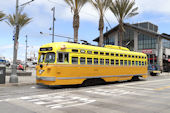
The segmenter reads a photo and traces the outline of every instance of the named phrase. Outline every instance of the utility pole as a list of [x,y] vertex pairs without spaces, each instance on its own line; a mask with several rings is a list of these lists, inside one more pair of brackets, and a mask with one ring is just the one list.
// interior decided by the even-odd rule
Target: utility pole
[[[19,19],[18,14],[19,16],[18,12],[19,13],[18,9],[19,9],[19,0],[16,0],[16,12],[15,27],[15,33],[14,37],[15,35],[14,40],[14,45],[13,49],[14,47],[13,52],[13,60],[12,71],[9,82],[12,83],[18,83],[17,68],[17,54],[18,48],[19,42],[18,44],[19,34],[19,26],[18,21]],[[34,1],[35,0],[31,0],[31,1],[25,3],[21,5],[20,6],[24,6]]]
[[10,81],[8,82],[13,83],[18,83],[17,69],[17,65],[16,60],[17,62],[17,56],[18,42],[18,34],[19,36],[18,32],[19,33],[18,18],[18,6],[19,8],[18,4],[19,2],[20,1],[16,0],[16,12],[15,27],[15,32],[14,43],[13,58],[12,72],[10,77]]
[[54,6],[51,10],[53,11],[53,23],[52,36],[52,43],[54,43],[54,30],[55,18],[55,8]]
[[28,49],[27,42],[27,34],[26,37],[26,41],[25,39],[26,44],[26,48],[25,59],[25,69],[26,71],[27,61],[27,47]]

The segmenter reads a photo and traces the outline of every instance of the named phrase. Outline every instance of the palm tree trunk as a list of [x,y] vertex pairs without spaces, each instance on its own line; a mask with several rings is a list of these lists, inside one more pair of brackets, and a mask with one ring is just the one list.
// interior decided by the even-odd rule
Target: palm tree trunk
[[74,35],[74,42],[78,43],[78,37],[79,23],[79,15],[78,10],[75,10],[74,15],[73,21]]
[[120,38],[119,42],[119,46],[120,46],[124,45],[122,44],[123,38],[123,33],[120,29],[119,34],[119,40]]
[[101,47],[103,46],[103,35],[104,23],[103,16],[101,16],[99,22],[99,29],[100,33],[99,42],[98,46]]
[[123,22],[121,21],[119,21],[119,46],[123,46],[123,30],[124,32]]

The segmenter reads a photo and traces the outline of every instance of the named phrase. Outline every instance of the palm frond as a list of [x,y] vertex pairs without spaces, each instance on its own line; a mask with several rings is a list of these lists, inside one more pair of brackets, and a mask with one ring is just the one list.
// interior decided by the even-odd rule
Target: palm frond
[[67,5],[70,6],[71,10],[74,12],[76,10],[78,10],[79,13],[81,9],[88,1],[89,0],[63,0],[67,3],[65,4],[69,4]]
[[0,21],[4,20],[6,15],[1,11],[0,12]]
[[[31,22],[32,18],[29,18],[26,13],[23,14],[19,13],[18,16],[18,23],[20,30],[22,28]],[[16,22],[15,24],[16,19],[16,15],[14,13],[13,15],[9,14],[7,17],[7,21],[6,22],[9,26],[14,27],[16,26]]]

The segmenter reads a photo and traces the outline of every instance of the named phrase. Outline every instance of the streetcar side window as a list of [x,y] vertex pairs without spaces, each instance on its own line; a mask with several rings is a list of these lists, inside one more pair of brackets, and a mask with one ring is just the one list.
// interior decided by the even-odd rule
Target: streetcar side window
[[139,66],[141,66],[141,61],[139,61]]
[[94,54],[98,55],[98,52],[95,51]]
[[114,59],[111,59],[111,65],[114,65]]
[[72,57],[72,64],[78,64],[78,57]]
[[132,61],[132,65],[133,67],[135,63],[133,62],[135,61]]
[[67,53],[58,53],[57,62],[60,63],[69,63],[69,54]]
[[119,65],[119,60],[116,60],[116,65]]
[[98,58],[94,58],[94,64],[98,64]]
[[114,53],[111,53],[111,56],[114,56]]
[[120,60],[120,65],[123,65],[123,60]]
[[138,66],[138,61],[136,61],[136,66]]
[[72,49],[72,52],[78,52],[78,49]]
[[105,64],[108,65],[109,65],[109,59],[105,59]]
[[100,55],[104,55],[104,52],[100,52]]
[[64,62],[63,53],[58,53],[58,57],[57,61],[60,62]]
[[87,58],[87,64],[92,64],[92,58]]
[[106,53],[107,56],[109,56],[109,53]]
[[125,66],[127,66],[127,60],[125,60],[124,63]]
[[104,65],[104,59],[100,59],[100,64],[103,65]]
[[81,57],[80,60],[80,64],[86,64],[86,59],[83,57]]
[[129,59],[128,64],[130,67],[131,65],[131,61]]

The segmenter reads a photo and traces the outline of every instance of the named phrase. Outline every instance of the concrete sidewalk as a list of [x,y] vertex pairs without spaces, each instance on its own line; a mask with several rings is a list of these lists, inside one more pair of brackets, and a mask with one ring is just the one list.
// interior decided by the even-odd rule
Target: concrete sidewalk
[[[36,70],[34,69],[29,69],[25,72],[32,72],[32,76],[18,76],[18,78],[19,82],[16,84],[15,85],[29,84],[35,84],[36,82]],[[9,84],[10,77],[11,76],[6,76],[6,84],[4,85],[10,85],[11,84],[12,85],[10,82]]]

